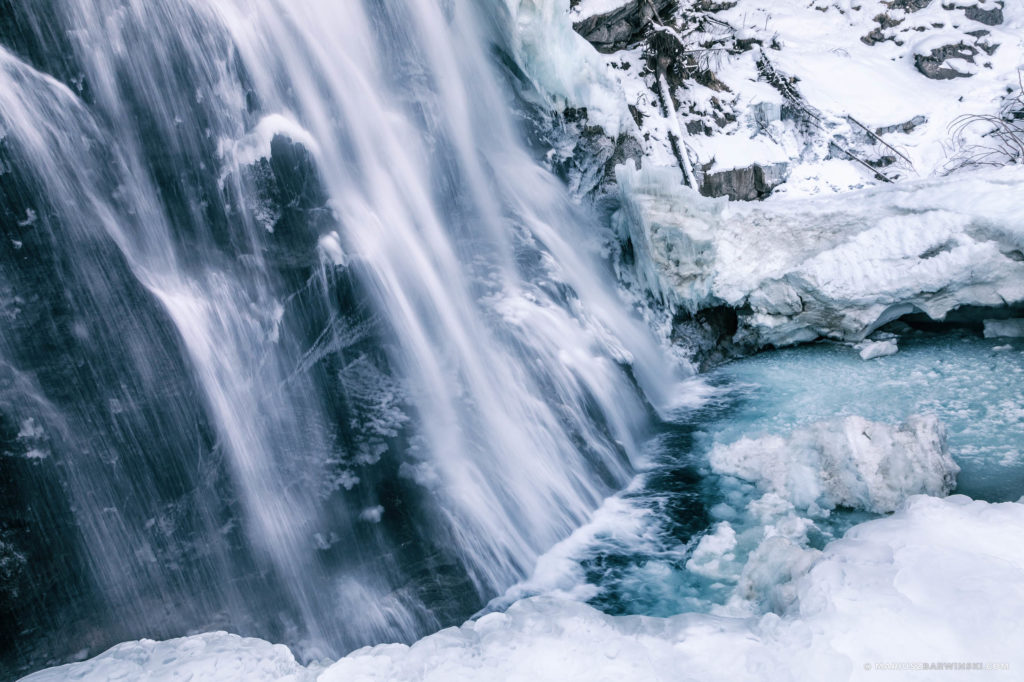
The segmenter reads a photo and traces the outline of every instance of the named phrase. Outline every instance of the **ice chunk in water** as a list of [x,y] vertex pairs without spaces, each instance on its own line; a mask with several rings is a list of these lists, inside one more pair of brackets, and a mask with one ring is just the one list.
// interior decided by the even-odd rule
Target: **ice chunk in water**
[[908,496],[915,494],[945,495],[952,491],[959,468],[948,452],[944,429],[936,417],[929,415],[913,415],[903,424],[893,426],[853,416],[840,420],[826,420],[795,431],[787,437],[774,435],[753,439],[744,437],[731,444],[715,446],[709,454],[712,469],[717,473],[734,476],[755,483],[765,491],[777,493],[802,510],[814,505],[827,509],[843,506],[879,513],[894,511]]

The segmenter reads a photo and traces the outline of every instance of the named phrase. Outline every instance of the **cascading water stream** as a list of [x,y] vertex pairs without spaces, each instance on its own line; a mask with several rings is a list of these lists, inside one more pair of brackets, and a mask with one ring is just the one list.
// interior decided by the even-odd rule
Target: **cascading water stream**
[[[464,616],[527,572],[537,555],[570,532],[608,493],[627,482],[647,410],[634,379],[655,408],[666,404],[675,379],[656,342],[603,277],[597,241],[557,180],[537,165],[524,148],[493,53],[507,51],[508,12],[501,2],[100,0],[0,4],[9,17],[0,29],[0,188],[6,237],[0,253],[0,287],[7,324],[0,333],[0,410],[6,474],[26,494],[0,518],[14,529],[0,538],[46,577],[24,583],[32,605],[59,615],[38,618],[3,656],[24,661],[64,612],[98,612],[92,633],[64,632],[68,649],[219,625],[303,646],[307,655],[332,654],[369,642],[409,638]],[[67,582],[67,594],[44,597],[46,582]],[[40,558],[44,545],[60,546],[58,558]],[[18,529],[38,531],[33,546]]]

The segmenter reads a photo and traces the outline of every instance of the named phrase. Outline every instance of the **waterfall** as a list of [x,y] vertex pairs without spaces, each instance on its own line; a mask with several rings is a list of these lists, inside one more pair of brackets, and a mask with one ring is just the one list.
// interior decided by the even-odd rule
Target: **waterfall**
[[528,152],[502,63],[510,28],[503,2],[428,0],[42,0],[15,4],[5,0],[0,11],[0,208],[5,232],[0,254],[0,462],[9,491],[0,521],[0,548],[20,570],[0,601],[12,616],[6,660],[216,626],[287,642],[307,656],[334,655],[366,643],[408,639],[459,620],[527,572],[538,555],[576,528],[604,497],[629,481],[645,425],[672,393],[674,370],[600,263],[601,236],[589,215]]

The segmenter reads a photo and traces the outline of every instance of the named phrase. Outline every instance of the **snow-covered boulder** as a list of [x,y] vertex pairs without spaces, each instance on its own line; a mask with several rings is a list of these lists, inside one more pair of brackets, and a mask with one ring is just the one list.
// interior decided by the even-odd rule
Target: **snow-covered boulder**
[[636,281],[669,307],[688,312],[724,305],[735,309],[738,319],[735,341],[750,347],[783,346],[824,337],[859,342],[877,328],[906,314],[923,313],[937,321],[961,306],[1003,307],[1024,303],[1024,168],[1008,167],[806,199],[778,199],[759,203],[729,202],[701,197],[679,184],[677,176],[655,169],[637,170],[623,166],[618,173],[623,205],[614,219],[621,236],[633,243]]

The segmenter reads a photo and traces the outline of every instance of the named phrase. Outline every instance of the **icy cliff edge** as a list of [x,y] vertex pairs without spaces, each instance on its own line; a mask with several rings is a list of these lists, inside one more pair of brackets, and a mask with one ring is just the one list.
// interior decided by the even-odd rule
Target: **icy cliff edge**
[[923,313],[937,321],[961,306],[1013,307],[1024,300],[1024,167],[1005,167],[809,199],[780,199],[759,203],[735,202],[701,197],[679,184],[676,175],[660,170],[623,166],[617,170],[623,205],[614,219],[618,230],[633,246],[637,282],[663,303],[686,312],[725,304],[737,311],[738,327],[733,340],[754,347],[790,345],[822,337],[858,341],[879,327],[909,313]]

